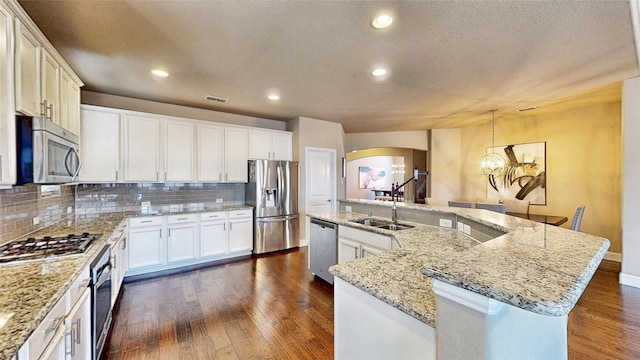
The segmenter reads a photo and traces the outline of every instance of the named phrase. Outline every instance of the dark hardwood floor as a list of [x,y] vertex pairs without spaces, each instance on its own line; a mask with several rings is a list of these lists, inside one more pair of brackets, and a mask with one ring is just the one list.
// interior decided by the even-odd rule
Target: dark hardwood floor
[[[298,250],[279,253],[173,275],[125,284],[118,311],[115,315],[111,337],[105,352],[107,359],[333,359],[333,291],[331,286],[313,278],[306,268],[307,254],[306,247]],[[618,285],[619,264],[604,261],[569,317],[569,359],[640,359],[640,289]]]

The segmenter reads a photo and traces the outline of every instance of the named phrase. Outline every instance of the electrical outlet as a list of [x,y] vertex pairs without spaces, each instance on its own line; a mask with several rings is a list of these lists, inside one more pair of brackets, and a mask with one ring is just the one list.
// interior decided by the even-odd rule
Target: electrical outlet
[[464,225],[463,232],[468,235],[471,235],[471,229],[469,225],[465,224]]
[[35,218],[34,216],[32,220],[33,224],[34,225],[38,225],[40,223],[40,219],[37,215]]
[[464,228],[464,224],[461,222],[457,222],[457,230],[462,232]]
[[141,205],[141,206],[145,207],[149,207],[151,206],[151,202],[149,201],[144,201],[146,202],[142,202]]
[[216,203],[222,203],[223,201],[223,199],[216,199]]
[[68,207],[67,210],[67,215],[71,215],[73,211],[73,208],[72,207]]
[[452,228],[452,220],[448,219],[439,219],[439,226],[441,227]]
[[352,212],[352,207],[350,206],[345,206],[346,211],[348,212]]

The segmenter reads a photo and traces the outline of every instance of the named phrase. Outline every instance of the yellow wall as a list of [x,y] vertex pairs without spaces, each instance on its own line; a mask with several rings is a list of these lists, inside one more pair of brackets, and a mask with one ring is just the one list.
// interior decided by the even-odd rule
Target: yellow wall
[[[531,206],[531,213],[542,213],[568,216],[570,220],[562,227],[569,227],[576,206],[586,205],[581,231],[611,239],[611,252],[621,252],[621,107],[620,97],[621,89],[618,85],[603,90],[601,98],[594,94],[587,102],[568,102],[548,106],[543,109],[522,113],[515,112],[500,116],[496,113],[495,134],[495,145],[502,145],[546,141],[547,199],[547,206]],[[474,199],[486,195],[486,178],[478,172],[479,160],[491,143],[491,121],[484,125],[462,129],[462,169],[463,177],[461,198]],[[618,97],[610,96],[617,91]]]

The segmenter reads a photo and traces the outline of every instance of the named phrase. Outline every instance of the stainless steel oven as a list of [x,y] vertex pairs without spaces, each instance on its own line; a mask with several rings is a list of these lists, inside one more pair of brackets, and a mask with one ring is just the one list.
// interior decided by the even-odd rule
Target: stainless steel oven
[[72,182],[76,180],[81,167],[81,163],[78,148],[78,136],[44,118],[19,116],[16,123],[17,159],[18,168],[17,170],[18,184],[35,183],[51,184]]
[[94,360],[100,359],[107,337],[112,317],[111,298],[111,277],[112,265],[110,261],[111,256],[109,244],[105,246],[98,256],[91,265],[92,293],[92,332]]

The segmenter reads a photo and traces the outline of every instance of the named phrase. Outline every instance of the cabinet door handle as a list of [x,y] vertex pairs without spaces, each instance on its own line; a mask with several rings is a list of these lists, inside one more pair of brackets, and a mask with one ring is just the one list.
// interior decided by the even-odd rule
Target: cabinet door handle
[[156,172],[156,181],[159,181],[159,172]]
[[222,181],[222,175],[220,171],[219,176],[219,181]]
[[115,254],[111,257],[113,261],[112,266],[114,269],[117,266],[116,263],[117,258],[116,260],[117,254],[116,256]]
[[76,321],[76,342],[77,344],[81,344],[81,336],[78,335],[82,333],[81,328],[81,319],[83,318],[78,318]]
[[126,249],[126,237],[125,237],[122,242],[121,250],[122,248],[123,250]]
[[234,223],[231,222],[229,223],[230,227],[230,232],[232,229],[232,224]]
[[45,98],[42,103],[40,103],[41,108],[40,111],[40,116],[46,118],[47,101]]
[[49,114],[48,118],[50,121],[54,121],[53,118],[53,108],[54,104],[50,104],[47,108],[49,110]]
[[116,169],[115,174],[115,180],[118,181],[118,172]]
[[171,237],[171,228],[169,228],[168,231],[168,237]]
[[55,332],[62,323],[64,320],[65,316],[62,316],[54,318],[53,324],[48,328],[45,330],[45,334],[48,334],[52,332]]
[[356,247],[354,247],[354,254],[356,259],[358,259],[358,248]]
[[223,231],[226,231],[226,223],[223,223]]

